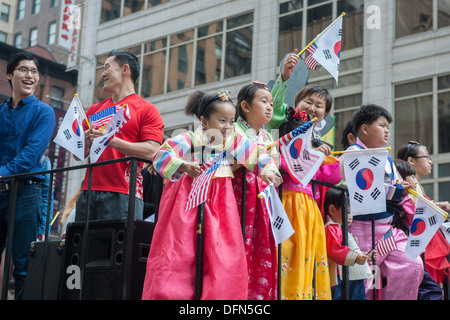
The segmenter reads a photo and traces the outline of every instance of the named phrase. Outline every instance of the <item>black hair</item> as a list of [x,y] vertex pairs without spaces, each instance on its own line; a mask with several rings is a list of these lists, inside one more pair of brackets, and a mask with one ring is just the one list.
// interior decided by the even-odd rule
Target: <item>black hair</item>
[[[185,114],[192,116],[196,116],[199,120],[202,115],[205,119],[209,119],[211,115],[217,110],[216,108],[217,104],[225,102],[219,98],[218,94],[211,95],[206,93],[202,91],[194,91],[189,97],[187,103],[185,107]],[[233,105],[230,99],[229,104]]]
[[257,90],[261,89],[268,90],[267,86],[263,83],[254,81],[250,84],[245,86],[241,88],[238,94],[236,108],[236,118],[239,116],[243,118],[245,120],[247,120],[241,106],[242,102],[245,101],[250,104],[251,104],[254,98],[257,91]]
[[[26,60],[30,60],[34,61],[39,72],[40,72],[40,66],[37,58],[32,54],[28,52],[19,52],[14,54],[10,57],[10,58],[7,65],[6,72],[7,75],[11,75],[15,72],[14,71],[21,61]],[[11,80],[8,80],[11,87],[12,89],[12,84]]]
[[114,57],[114,59],[119,65],[121,67],[126,64],[128,64],[130,69],[131,77],[131,78],[134,84],[136,82],[140,74],[140,64],[137,57],[133,52],[129,51],[124,51],[113,49],[113,50],[109,52],[108,57]]
[[299,127],[307,122],[308,121],[296,119],[295,118],[291,118],[286,120],[280,125],[279,130],[280,136],[283,136]]
[[[404,214],[404,210],[400,204],[391,200],[386,200],[387,209],[391,212],[395,212],[392,218],[391,225],[403,231],[407,235],[409,235],[410,231],[408,226],[402,221]],[[393,162],[398,172],[403,179],[406,179],[407,176],[414,175],[416,174],[416,170],[411,164],[404,160],[399,159],[395,159]]]
[[343,134],[341,142],[344,150],[346,150],[350,145],[348,138],[348,134],[352,133],[351,134],[356,137],[356,133],[354,129],[352,121],[349,121],[346,125],[343,131]]
[[416,175],[416,169],[408,162],[404,160],[400,159],[396,159],[393,161],[397,170],[403,179],[406,179],[407,176]]
[[294,102],[294,106],[297,106],[299,102],[310,96],[315,95],[325,98],[326,104],[326,106],[325,111],[327,115],[330,111],[332,106],[332,96],[327,89],[321,86],[311,85],[309,85],[303,88],[296,94]]
[[374,104],[368,104],[362,106],[359,110],[355,112],[352,119],[354,130],[357,134],[363,124],[370,125],[381,117],[385,117],[390,124],[393,120],[389,111],[382,107],[378,105]]
[[326,192],[323,206],[324,212],[326,216],[329,215],[329,207],[330,205],[334,205],[337,209],[343,208],[345,205],[345,197],[343,191],[342,191],[338,189],[331,188]]
[[403,160],[407,161],[409,157],[410,157],[414,158],[418,156],[421,147],[426,148],[425,146],[419,143],[414,141],[411,141],[406,144],[400,147],[397,153],[397,158]]

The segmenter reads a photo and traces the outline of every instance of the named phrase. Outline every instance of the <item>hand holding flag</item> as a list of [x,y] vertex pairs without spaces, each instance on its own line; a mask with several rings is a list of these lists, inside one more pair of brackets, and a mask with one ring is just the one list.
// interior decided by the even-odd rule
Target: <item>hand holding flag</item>
[[128,106],[125,103],[122,108],[112,117],[106,125],[104,129],[105,135],[95,138],[92,143],[90,151],[90,157],[91,163],[97,162],[99,158],[109,143],[114,137],[118,131],[130,118]]
[[202,167],[202,172],[194,181],[190,192],[188,198],[185,211],[188,211],[202,203],[207,200],[208,193],[211,179],[212,179],[216,171],[229,154],[229,150],[225,150],[219,154],[209,159]]
[[342,20],[345,15],[345,11],[331,24],[323,31],[304,49],[298,53],[299,57],[304,51],[308,51],[309,55],[304,61],[305,63],[310,69],[315,70],[318,64],[322,65],[334,78],[338,82],[340,63],[341,42],[342,36]]

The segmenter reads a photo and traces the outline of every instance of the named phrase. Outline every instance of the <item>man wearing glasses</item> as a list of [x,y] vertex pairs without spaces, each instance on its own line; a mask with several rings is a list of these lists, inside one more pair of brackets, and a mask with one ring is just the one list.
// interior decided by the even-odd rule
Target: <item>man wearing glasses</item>
[[5,103],[0,105],[0,250],[4,251],[7,233],[10,202],[10,190],[12,186],[11,180],[8,176],[25,173],[30,173],[30,175],[19,179],[17,183],[17,193],[12,245],[12,258],[14,266],[13,274],[15,281],[15,299],[21,299],[25,280],[30,243],[38,238],[38,218],[41,212],[41,189],[40,184],[44,179],[43,175],[32,173],[43,171],[40,159],[50,140],[55,127],[55,115],[52,107],[38,100],[34,95],[40,77],[38,60],[31,54],[26,52],[19,52],[11,57],[6,70],[7,77],[12,89],[12,97]]

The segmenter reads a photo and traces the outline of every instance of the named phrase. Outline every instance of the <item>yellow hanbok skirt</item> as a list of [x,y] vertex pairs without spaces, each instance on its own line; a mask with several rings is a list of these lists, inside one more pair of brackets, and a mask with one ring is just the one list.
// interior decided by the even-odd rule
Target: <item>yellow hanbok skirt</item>
[[282,257],[281,280],[281,299],[286,300],[310,300],[314,299],[323,300],[332,300],[331,294],[329,270],[327,260],[327,253],[325,231],[324,225],[321,213],[315,201],[307,194],[291,190],[283,190],[282,195],[282,202],[293,228],[295,232],[290,238],[282,243],[281,255]]

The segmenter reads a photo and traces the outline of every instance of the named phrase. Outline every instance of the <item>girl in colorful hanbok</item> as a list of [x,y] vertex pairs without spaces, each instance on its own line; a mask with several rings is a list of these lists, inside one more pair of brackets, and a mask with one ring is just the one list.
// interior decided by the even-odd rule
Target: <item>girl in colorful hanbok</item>
[[[250,172],[244,168],[240,168],[234,172],[233,187],[236,197],[239,213],[242,219],[242,206],[245,201],[244,219],[245,221],[244,236],[245,250],[249,272],[248,285],[248,300],[277,300],[277,249],[271,229],[270,219],[263,200],[257,197],[268,185],[254,172]],[[256,81],[240,89],[236,107],[238,116],[235,125],[235,131],[261,146],[266,147],[274,142],[271,135],[264,126],[270,121],[272,114],[272,95],[264,83]],[[245,198],[242,192],[245,187]],[[243,178],[246,182],[243,187]],[[273,153],[269,149],[269,154]]]
[[265,149],[254,144],[244,137],[233,132],[235,117],[235,108],[231,102],[228,91],[208,96],[201,91],[191,94],[186,107],[186,115],[195,115],[201,122],[201,126],[194,132],[183,133],[165,142],[155,156],[153,162],[155,169],[168,180],[163,192],[158,217],[148,258],[142,299],[193,299],[195,287],[197,207],[186,211],[186,206],[193,181],[202,172],[194,151],[203,147],[214,148],[216,153],[227,149],[231,155],[220,165],[211,181],[205,208],[203,271],[203,287],[201,299],[247,299],[247,286],[248,272],[239,217],[231,181],[234,158],[239,165],[243,165],[251,172],[257,172],[265,182],[280,185],[280,175],[276,166]]
[[[432,278],[436,282],[442,286],[445,280],[448,276],[447,272],[450,265],[447,259],[450,249],[450,245],[449,244],[440,230],[438,230],[435,234],[426,248],[424,253],[425,259],[425,269]],[[416,171],[415,178],[415,186],[413,189],[420,195],[428,199],[428,198],[420,182],[423,177],[431,174],[432,168],[432,161],[427,149],[426,146],[414,141],[409,141],[408,143],[400,147],[397,154],[397,158],[408,162]],[[434,203],[445,211],[450,212],[450,205],[448,201],[440,201]],[[418,199],[415,195],[410,195],[411,198],[416,204]]]
[[[327,300],[332,300],[327,253],[325,230],[323,218],[315,198],[319,196],[318,191],[313,189],[311,184],[304,186],[287,174],[283,174],[282,201],[285,209],[295,233],[288,239],[282,243],[281,253],[282,255],[281,298],[285,300],[310,300],[314,299]],[[312,179],[334,184],[340,183],[341,178],[338,159],[330,155],[326,155],[321,166]],[[280,136],[286,134],[303,124],[305,120],[289,117],[280,128]],[[288,173],[288,169],[282,153],[281,158],[281,169]],[[323,117],[316,113],[315,117]],[[307,119],[303,115],[301,119]]]
[[[295,233],[287,240],[282,243],[281,298],[286,300],[317,299],[332,300],[330,285],[325,232],[322,214],[315,199],[319,198],[320,194],[316,189],[313,193],[312,185],[302,186],[287,173],[283,176],[282,195],[282,201]],[[280,129],[279,135],[280,137],[315,117],[317,119],[316,123],[322,121],[331,109],[331,96],[325,88],[317,86],[308,86],[299,91],[295,97],[294,108],[287,106],[284,101],[289,79],[297,60],[288,58],[284,62],[282,73],[272,89],[274,103],[273,116],[268,126],[271,130]],[[341,179],[338,160],[331,155],[331,148],[318,137],[314,135],[312,139],[312,146],[325,154],[324,160],[313,179],[320,180],[333,184],[339,183]],[[288,171],[282,154],[281,161],[281,170]]]

